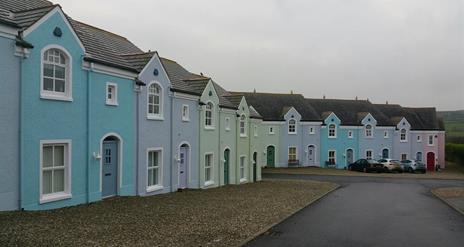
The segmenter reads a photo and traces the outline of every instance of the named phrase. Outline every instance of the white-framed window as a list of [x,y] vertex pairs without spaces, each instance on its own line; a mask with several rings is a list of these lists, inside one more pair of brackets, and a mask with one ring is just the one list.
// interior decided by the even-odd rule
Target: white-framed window
[[401,156],[401,160],[407,160],[408,156],[406,153],[402,153]]
[[240,156],[239,167],[240,171],[239,169],[240,181],[242,182],[246,180],[246,173],[245,175],[246,169],[245,170],[246,164],[246,156]]
[[163,92],[162,88],[158,83],[154,82],[153,82],[148,86],[147,93],[147,98],[148,96],[147,105],[147,114],[149,119],[162,119],[163,115]]
[[406,142],[407,140],[407,130],[405,129],[401,129],[400,132],[400,141],[402,142]]
[[331,138],[336,138],[336,125],[334,124],[330,124],[328,127],[328,137]]
[[246,137],[246,119],[245,115],[242,114],[240,117],[239,125],[240,131],[240,136],[242,137]]
[[366,159],[372,159],[373,157],[373,151],[371,150],[366,150]]
[[373,136],[372,127],[372,125],[366,125],[365,128],[365,137],[368,137],[369,138]]
[[297,148],[295,147],[288,147],[288,160],[291,161],[296,161],[297,159]]
[[296,120],[294,119],[290,119],[288,123],[288,133],[291,134],[296,134]]
[[348,132],[348,138],[353,138],[353,132],[354,131],[350,130]]
[[253,126],[254,132],[254,136],[257,137],[258,137],[258,126],[256,125]]
[[416,160],[418,161],[422,161],[422,152],[417,152],[416,155]]
[[433,146],[434,144],[434,136],[432,135],[428,135],[428,146]]
[[214,162],[212,153],[208,153],[204,155],[206,156],[205,157],[204,169],[205,175],[204,173],[205,179],[205,185],[207,186],[213,184],[214,184],[213,177],[213,170],[212,172],[213,166],[213,162]]
[[417,137],[417,142],[422,142],[422,138],[419,134]]
[[309,127],[309,134],[315,134],[315,130],[314,127]]
[[269,127],[269,134],[273,135],[274,133],[275,135],[274,128],[274,127]]
[[40,203],[44,203],[59,200],[66,199],[71,197],[71,179],[70,175],[71,167],[71,140],[45,140],[40,142]]
[[230,117],[225,117],[225,129],[226,131],[230,131]]
[[334,150],[329,150],[328,153],[328,160],[329,164],[336,164],[336,151]]
[[182,118],[182,121],[190,121],[189,112],[189,105],[184,105],[186,104],[182,105],[182,110],[181,114]]
[[109,105],[117,106],[118,104],[118,93],[117,84],[108,82],[106,85],[106,104]]
[[162,148],[149,148],[147,151],[147,191],[149,192],[162,189],[163,188],[162,179],[163,156],[162,152]]
[[65,52],[64,48],[53,45],[49,48],[45,47],[42,53],[41,64],[42,68],[41,73],[41,91],[40,89],[41,98],[60,100],[72,100],[72,71],[71,73],[72,60],[67,52]]
[[208,102],[205,106],[205,127],[208,128],[213,128],[214,123],[213,114],[214,110],[214,106],[212,102]]
[[384,131],[384,138],[389,138],[389,136],[388,131]]

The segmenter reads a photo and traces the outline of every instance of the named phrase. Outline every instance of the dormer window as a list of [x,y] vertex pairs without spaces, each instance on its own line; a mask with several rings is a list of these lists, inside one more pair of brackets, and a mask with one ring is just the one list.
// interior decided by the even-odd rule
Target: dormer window
[[290,119],[288,123],[288,133],[291,134],[296,134],[296,120],[292,119]]
[[373,136],[372,129],[372,125],[366,125],[365,128],[365,136],[367,137],[371,137]]
[[42,98],[54,99],[61,100],[71,100],[71,89],[72,91],[70,72],[70,67],[71,65],[69,56],[62,50],[56,48],[52,48],[47,50],[43,53],[42,62],[42,68],[41,89],[40,93]]
[[246,119],[245,115],[241,115],[240,120],[239,127],[240,125],[240,135],[241,137],[245,137],[246,135]]
[[148,92],[147,110],[148,118],[151,119],[162,119],[163,109],[162,104],[163,100],[162,93],[162,89],[161,87],[158,83],[154,82],[148,86]]
[[212,127],[213,125],[213,113],[214,107],[213,103],[209,102],[205,105],[205,126],[208,127]]
[[428,138],[428,146],[433,146],[434,144],[434,136],[433,135],[429,135]]
[[400,141],[402,142],[406,142],[407,140],[407,134],[406,136],[407,132],[406,129],[401,129],[400,132]]
[[330,124],[328,127],[328,137],[331,138],[336,138],[336,125],[334,124]]

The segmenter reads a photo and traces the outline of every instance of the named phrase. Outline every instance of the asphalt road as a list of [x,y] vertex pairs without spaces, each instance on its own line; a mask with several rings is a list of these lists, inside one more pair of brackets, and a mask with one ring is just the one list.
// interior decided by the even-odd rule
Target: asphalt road
[[334,182],[340,184],[340,188],[317,202],[305,208],[247,244],[247,246],[354,246],[421,246],[464,246],[464,216],[454,210],[435,197],[430,192],[431,188],[450,186],[464,186],[464,180],[397,179],[387,178],[331,176],[305,175],[290,175],[268,174],[264,178],[307,179]]

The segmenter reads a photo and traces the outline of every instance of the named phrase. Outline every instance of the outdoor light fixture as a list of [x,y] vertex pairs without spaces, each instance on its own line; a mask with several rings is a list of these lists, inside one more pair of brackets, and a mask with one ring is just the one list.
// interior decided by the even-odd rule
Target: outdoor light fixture
[[99,153],[93,152],[93,155],[94,159],[99,160],[102,158],[101,154]]

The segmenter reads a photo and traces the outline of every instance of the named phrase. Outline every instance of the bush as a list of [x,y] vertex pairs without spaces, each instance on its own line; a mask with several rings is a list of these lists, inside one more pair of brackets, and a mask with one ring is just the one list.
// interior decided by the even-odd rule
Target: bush
[[447,134],[446,138],[446,142],[449,143],[460,144],[464,144],[464,136],[448,136]]
[[445,156],[448,161],[451,161],[459,163],[463,163],[464,161],[464,144],[447,143],[445,147]]

